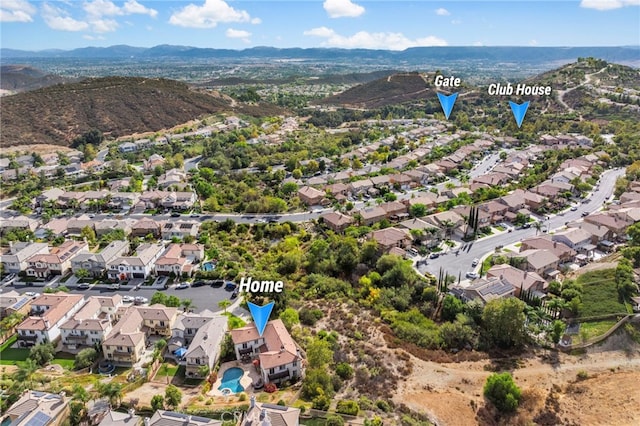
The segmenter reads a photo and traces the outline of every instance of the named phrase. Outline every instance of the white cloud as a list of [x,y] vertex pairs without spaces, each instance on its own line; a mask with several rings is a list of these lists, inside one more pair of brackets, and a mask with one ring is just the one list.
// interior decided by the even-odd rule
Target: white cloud
[[116,30],[119,26],[117,22],[112,19],[97,19],[89,22],[92,30],[97,33],[103,33],[112,32]]
[[538,44],[537,40],[533,39],[531,40],[530,40],[528,44],[530,45],[528,46],[538,46]]
[[89,29],[89,24],[86,22],[77,20],[69,16],[68,13],[61,9],[45,3],[42,7],[42,16],[46,24],[51,28],[55,30],[66,31],[81,31]]
[[479,47],[484,46],[483,42],[479,41],[476,41],[472,43],[472,46]]
[[170,18],[169,23],[178,26],[196,28],[212,28],[216,27],[218,23],[243,22],[259,23],[261,21],[251,18],[247,11],[241,10],[237,10],[230,6],[224,0],[205,0],[204,4],[198,6],[194,4],[190,4],[173,14]]
[[439,8],[435,10],[436,15],[441,16],[448,16],[451,14],[447,9],[443,8]]
[[82,36],[82,37],[87,40],[105,40],[105,37],[101,36],[95,36],[87,34],[86,34]]
[[117,6],[112,2],[108,0],[95,0],[91,2],[86,2],[83,4],[83,8],[89,16],[93,17],[112,16],[123,15],[123,12],[120,7]]
[[251,34],[250,32],[243,30],[238,30],[230,28],[228,28],[225,33],[226,37],[230,38],[239,39],[240,39],[246,43],[249,43]]
[[302,33],[305,35],[319,37],[326,39],[321,45],[329,47],[352,48],[385,49],[394,50],[402,50],[410,47],[421,46],[446,46],[447,42],[443,39],[433,36],[428,36],[411,40],[401,33],[382,32],[376,33],[372,33],[365,31],[361,31],[349,36],[345,36],[338,34],[332,29],[325,27],[317,27]]
[[580,4],[581,7],[586,8],[600,10],[609,10],[621,8],[627,6],[640,6],[640,0],[582,0]]
[[157,16],[158,12],[157,10],[149,8],[139,3],[135,0],[129,0],[123,5],[122,10],[127,14],[146,14],[154,18]]
[[354,3],[350,0],[325,0],[323,7],[328,14],[330,18],[351,17],[357,17],[361,15],[365,12],[365,8],[359,5]]
[[33,22],[33,16],[38,10],[26,0],[3,0],[0,6],[0,22]]

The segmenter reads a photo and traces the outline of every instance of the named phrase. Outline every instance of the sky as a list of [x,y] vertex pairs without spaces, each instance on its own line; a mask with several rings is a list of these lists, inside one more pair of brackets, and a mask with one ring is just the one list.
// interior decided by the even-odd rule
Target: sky
[[329,47],[401,50],[416,46],[640,46],[640,0],[552,0],[446,1],[424,0],[419,1],[297,0],[272,1],[214,0],[149,1],[143,0],[0,0],[0,47],[29,50],[60,49],[125,44],[133,46],[148,47],[164,44],[217,48],[242,49],[256,46],[291,47]]

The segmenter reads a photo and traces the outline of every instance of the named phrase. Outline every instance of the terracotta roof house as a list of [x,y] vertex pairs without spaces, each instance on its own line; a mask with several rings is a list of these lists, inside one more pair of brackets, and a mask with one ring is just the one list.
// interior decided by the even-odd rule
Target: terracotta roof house
[[258,360],[257,366],[260,370],[264,383],[274,382],[278,383],[290,380],[295,380],[301,377],[303,373],[302,359],[298,348],[280,318],[268,322],[261,337],[253,323],[244,327],[231,330],[230,332],[238,361],[244,358],[253,358]]
[[539,296],[543,296],[546,292],[548,285],[547,281],[543,279],[540,275],[534,272],[523,271],[507,264],[493,265],[487,272],[487,278],[497,277],[510,284],[515,288],[514,296],[519,296],[522,291],[530,291]]
[[0,255],[0,260],[3,265],[4,271],[10,273],[18,273],[26,270],[28,266],[28,259],[37,254],[45,254],[49,252],[49,247],[47,243],[20,242],[16,243],[10,243],[9,252],[5,254]]
[[39,222],[37,220],[29,218],[25,216],[19,216],[12,218],[4,218],[0,223],[0,235],[10,231],[15,230],[22,230],[35,231],[37,227]]
[[369,234],[369,238],[375,240],[378,244],[379,251],[387,252],[394,247],[407,248],[411,246],[412,239],[410,232],[406,229],[392,227],[374,231]]
[[308,186],[304,186],[298,190],[298,196],[302,202],[308,205],[308,206],[317,205],[321,204],[325,196],[325,193],[315,188]]
[[136,415],[135,414],[135,410],[131,409],[126,413],[124,413],[108,409],[98,426],[138,426],[142,422],[142,418]]
[[136,255],[116,257],[108,263],[107,275],[110,280],[127,280],[135,278],[147,278],[152,272],[155,266],[155,263],[164,251],[164,246],[161,244],[154,244],[144,243],[137,246]]
[[385,211],[387,218],[391,218],[393,216],[401,215],[407,213],[407,206],[401,202],[395,201],[384,203],[379,206]]
[[326,192],[335,195],[339,194],[346,195],[349,190],[349,185],[347,185],[343,183],[333,183],[335,184],[328,185],[324,188]]
[[552,275],[557,269],[560,263],[560,259],[551,251],[542,249],[534,250],[523,250],[519,253],[509,253],[509,257],[524,258],[525,260],[521,267],[521,269],[531,272],[535,272],[539,275],[544,277]]
[[135,237],[144,237],[150,234],[157,238],[161,237],[161,227],[159,223],[154,220],[150,218],[143,218],[138,221],[132,225],[131,230],[131,235]]
[[548,250],[554,253],[559,259],[561,263],[565,263],[573,261],[577,253],[574,249],[559,241],[553,241],[549,235],[542,235],[522,240],[521,244],[520,251],[533,250]]
[[515,293],[515,287],[506,281],[497,277],[491,277],[493,278],[480,279],[474,280],[469,286],[463,287],[454,286],[451,292],[460,297],[465,301],[469,301],[479,299],[485,304],[492,300],[502,298],[513,297]]
[[379,188],[383,186],[389,186],[391,180],[389,175],[378,175],[380,176],[375,176],[371,178],[370,179],[373,184],[376,188]]
[[471,183],[478,183],[487,185],[492,186],[499,186],[503,185],[508,182],[511,178],[507,175],[503,173],[490,173],[492,172],[479,176],[471,180]]
[[520,210],[525,208],[527,205],[525,197],[525,190],[518,189],[507,195],[500,197],[497,201],[507,206],[508,210],[512,212],[516,212]]
[[625,192],[621,194],[619,198],[620,202],[624,204],[625,203],[635,201],[640,201],[640,192]]
[[368,226],[381,220],[386,218],[386,211],[378,206],[375,207],[369,207],[355,212],[361,216],[363,224]]
[[58,293],[54,294],[43,294],[32,301],[32,312],[36,314],[28,317],[17,327],[18,337],[18,346],[25,347],[47,342],[56,343],[61,335],[60,327],[78,311],[84,305],[84,296],[75,294]]
[[78,270],[83,269],[89,272],[91,276],[101,276],[106,270],[109,262],[118,257],[122,256],[127,253],[129,249],[129,245],[128,241],[118,241],[113,241],[98,253],[84,252],[79,254],[72,258],[71,263],[71,269],[75,274]]
[[31,277],[44,278],[54,275],[65,275],[71,268],[71,262],[74,257],[81,253],[88,252],[88,244],[83,241],[77,241],[67,240],[58,246],[49,248],[49,253],[37,254],[30,257],[27,261],[26,275]]
[[374,186],[372,181],[369,179],[365,179],[361,180],[355,181],[349,184],[350,192],[353,194],[361,194],[366,192]]
[[623,219],[614,214],[601,213],[589,214],[584,219],[584,221],[597,226],[603,226],[609,229],[613,233],[612,238],[615,239],[625,237],[627,228],[634,223],[634,222]]
[[198,268],[199,263],[204,259],[204,245],[200,244],[182,243],[177,244],[170,244],[166,250],[155,262],[155,271],[157,275],[170,275],[173,273],[176,277],[187,276],[191,276]]
[[324,224],[335,232],[340,233],[342,232],[355,221],[351,216],[343,214],[339,212],[329,212],[320,216],[322,219]]
[[552,240],[555,241],[561,242],[570,247],[578,252],[596,249],[591,242],[592,236],[587,230],[578,228],[570,228],[567,230],[557,232],[551,236]]
[[66,322],[60,326],[63,347],[67,350],[76,350],[82,347],[94,347],[102,343],[104,337],[108,334],[112,327],[112,321],[113,315],[118,307],[123,306],[122,296],[116,294],[110,297],[100,296],[91,296],[82,308],[71,318]]

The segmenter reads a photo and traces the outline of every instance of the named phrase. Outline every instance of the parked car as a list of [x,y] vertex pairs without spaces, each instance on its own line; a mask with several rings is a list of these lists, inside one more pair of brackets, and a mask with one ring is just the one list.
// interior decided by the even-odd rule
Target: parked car
[[524,229],[528,229],[531,228],[531,223],[526,223],[522,225],[523,230]]
[[111,284],[110,289],[113,290],[119,290],[120,288],[120,284],[118,283],[113,283],[115,284]]
[[40,293],[33,292],[29,291],[30,292],[25,292],[24,294],[29,297],[34,298],[40,296]]
[[582,217],[585,217],[589,215],[589,212],[585,211],[584,210],[581,214]]
[[433,254],[432,252],[429,256],[430,259],[435,259],[439,257],[440,255],[439,253],[435,252]]
[[234,291],[237,287],[237,286],[234,282],[228,281],[225,284],[225,290],[230,291]]
[[577,211],[578,207],[577,209],[577,206],[573,206],[569,209],[572,211]]
[[234,299],[238,297],[239,292],[237,289],[233,291],[230,297],[230,299]]
[[211,286],[214,287],[222,287],[225,283],[225,281],[223,280],[214,280],[211,282]]
[[127,295],[123,296],[123,302],[127,303],[131,303],[135,301],[135,298],[132,296]]
[[419,254],[417,250],[414,248],[410,248],[406,251],[412,256],[417,256]]
[[173,214],[172,212],[170,216],[174,218],[177,218],[181,216],[181,214],[177,212],[174,212]]
[[87,283],[82,283],[77,286],[77,289],[82,290],[89,289],[90,287],[91,286]]
[[471,279],[475,279],[479,277],[479,274],[475,272],[471,272],[471,271],[466,273],[466,277]]
[[479,260],[480,259],[476,258],[472,261],[472,266],[474,266],[474,267],[478,265],[479,264]]
[[179,289],[186,289],[190,287],[190,284],[187,282],[180,282],[182,283],[178,284],[176,288]]
[[203,280],[195,280],[191,285],[191,287],[200,287],[206,285],[206,282]]
[[140,296],[138,296],[134,298],[134,301],[135,305],[141,305],[147,303],[148,303],[148,299],[144,297]]

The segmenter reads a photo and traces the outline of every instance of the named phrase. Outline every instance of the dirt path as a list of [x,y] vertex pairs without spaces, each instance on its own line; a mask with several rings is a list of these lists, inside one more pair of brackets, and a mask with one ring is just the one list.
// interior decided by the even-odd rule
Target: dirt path
[[[592,77],[606,70],[608,68],[603,66],[603,68],[593,73],[589,74],[585,74],[585,79],[581,83],[574,87],[563,90],[556,90],[557,98],[558,102],[571,113],[575,110],[569,106],[564,100],[564,96],[568,93],[574,90],[587,84],[591,83]],[[582,116],[580,116],[580,120],[582,121]]]

